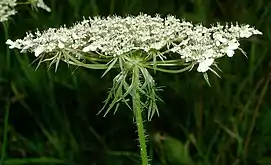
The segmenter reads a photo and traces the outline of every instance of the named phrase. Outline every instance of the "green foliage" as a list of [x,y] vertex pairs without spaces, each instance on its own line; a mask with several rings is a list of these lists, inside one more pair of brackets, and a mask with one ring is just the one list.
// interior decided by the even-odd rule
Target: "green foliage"
[[[8,33],[6,37],[15,38],[23,36],[26,31],[31,31],[37,28],[44,29],[50,27],[57,27],[65,23],[69,25],[85,16],[115,14],[122,15],[143,12],[151,14],[159,13],[163,15],[172,14],[190,21],[207,24],[219,21],[245,22],[254,25],[264,33],[263,37],[244,41],[244,49],[247,53],[248,59],[244,58],[241,54],[232,59],[224,59],[219,61],[222,71],[220,80],[215,75],[209,74],[208,79],[212,87],[208,85],[199,73],[172,74],[158,73],[154,77],[158,85],[166,86],[159,95],[164,101],[158,103],[160,117],[154,116],[152,122],[145,122],[149,136],[149,155],[151,155],[153,165],[193,165],[226,165],[230,164],[239,165],[271,165],[271,129],[270,91],[269,87],[270,81],[270,47],[271,29],[270,25],[271,17],[271,3],[267,0],[234,0],[224,1],[206,0],[184,1],[170,0],[83,0],[51,0],[46,3],[53,9],[51,14],[42,11],[36,12],[27,7],[20,8],[20,13],[11,20],[8,25]],[[102,107],[107,94],[108,88],[112,86],[112,79],[117,76],[113,70],[109,72],[101,79],[103,72],[78,68],[60,63],[56,74],[53,70],[48,70],[44,64],[40,65],[40,69],[35,71],[36,63],[29,65],[33,59],[29,56],[6,51],[4,26],[1,26],[0,63],[0,127],[1,139],[0,147],[6,150],[0,152],[5,164],[98,164],[113,165],[140,164],[140,156],[137,150],[136,134],[134,126],[131,122],[133,116],[127,107],[120,104],[119,110],[113,117],[110,113],[104,119],[102,115],[96,115]],[[10,118],[4,130],[5,114]],[[7,140],[2,139],[7,134]],[[166,133],[163,137],[160,132]]]

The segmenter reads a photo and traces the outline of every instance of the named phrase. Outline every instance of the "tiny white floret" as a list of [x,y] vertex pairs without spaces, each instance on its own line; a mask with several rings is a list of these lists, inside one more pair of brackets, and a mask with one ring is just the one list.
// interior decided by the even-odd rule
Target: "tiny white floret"
[[94,46],[92,44],[86,47],[84,47],[82,51],[85,52],[95,51],[97,48],[98,47]]
[[200,62],[198,67],[197,70],[199,72],[205,72],[209,70],[211,65],[213,64],[214,60],[215,59],[210,58],[208,59],[206,59]]
[[12,41],[13,40],[8,39],[6,42],[7,46],[8,44],[10,49],[16,48],[20,48],[20,44],[17,43]]
[[249,25],[247,25],[240,28],[240,37],[243,38],[248,38],[254,33],[251,32],[251,28],[249,28]]
[[229,42],[228,46],[223,49],[223,50],[227,55],[229,57],[233,57],[234,53],[235,50],[238,49],[238,48],[240,44],[235,40],[234,40],[230,42]]
[[59,48],[62,49],[66,46],[61,42],[59,42],[58,45]]
[[36,57],[37,57],[42,53],[44,52],[45,48],[42,46],[38,46],[34,51]]

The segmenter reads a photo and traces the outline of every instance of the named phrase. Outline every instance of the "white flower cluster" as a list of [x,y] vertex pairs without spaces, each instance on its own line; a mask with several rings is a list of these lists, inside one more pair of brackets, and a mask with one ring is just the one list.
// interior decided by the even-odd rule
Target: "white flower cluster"
[[[9,17],[16,14],[18,12],[15,9],[15,8],[19,3],[18,4],[17,0],[0,0],[0,22],[2,22],[7,21]],[[28,0],[30,4],[31,4],[39,8],[41,8],[49,12],[52,10],[45,4],[43,0]],[[22,2],[21,4],[23,4]]]
[[48,12],[51,12],[51,9],[45,4],[43,0],[29,0],[32,5],[45,10]]
[[92,52],[109,56],[117,56],[131,52],[135,50],[143,50],[147,56],[150,51],[155,50],[161,54],[170,52],[179,54],[181,59],[185,60],[185,62],[194,62],[199,63],[198,72],[206,72],[213,63],[215,59],[219,58],[225,55],[232,57],[235,51],[239,46],[239,38],[247,38],[255,34],[262,34],[261,32],[247,25],[229,25],[223,26],[218,24],[209,28],[199,25],[193,25],[192,23],[179,20],[173,16],[168,16],[163,19],[157,14],[155,18],[145,14],[141,14],[137,16],[130,16],[124,17],[112,16],[105,18],[97,17],[91,18],[75,24],[69,28],[64,27],[58,28],[52,28],[42,32],[38,31],[34,34],[28,33],[25,38],[14,41],[9,40],[6,42],[11,48],[16,48],[21,49],[23,53],[27,51],[34,52],[36,57],[43,53],[54,54],[63,50],[76,54],[76,52],[84,53]]
[[16,14],[16,10],[14,9],[16,5],[17,5],[16,0],[0,0],[0,22],[3,22],[8,20],[8,19],[11,15],[15,15]]

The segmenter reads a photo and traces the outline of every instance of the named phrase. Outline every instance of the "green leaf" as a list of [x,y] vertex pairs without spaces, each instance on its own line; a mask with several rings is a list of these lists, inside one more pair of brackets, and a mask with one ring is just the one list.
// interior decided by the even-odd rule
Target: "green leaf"
[[179,140],[167,135],[166,134],[162,143],[164,152],[166,155],[167,160],[171,163],[174,164],[188,165],[192,165],[194,164],[190,156],[189,149],[189,142],[186,142],[185,144]]

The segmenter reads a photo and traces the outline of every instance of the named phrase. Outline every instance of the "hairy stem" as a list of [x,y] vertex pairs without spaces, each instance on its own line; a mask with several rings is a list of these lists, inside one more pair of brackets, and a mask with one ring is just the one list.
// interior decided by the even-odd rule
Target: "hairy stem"
[[134,84],[132,100],[133,106],[134,116],[135,114],[137,128],[139,140],[140,150],[141,157],[142,161],[142,165],[148,165],[148,161],[147,148],[146,144],[145,133],[142,116],[142,111],[140,101],[140,95],[138,90],[140,82],[139,78],[139,70],[138,66],[135,66],[133,70],[133,84]]

